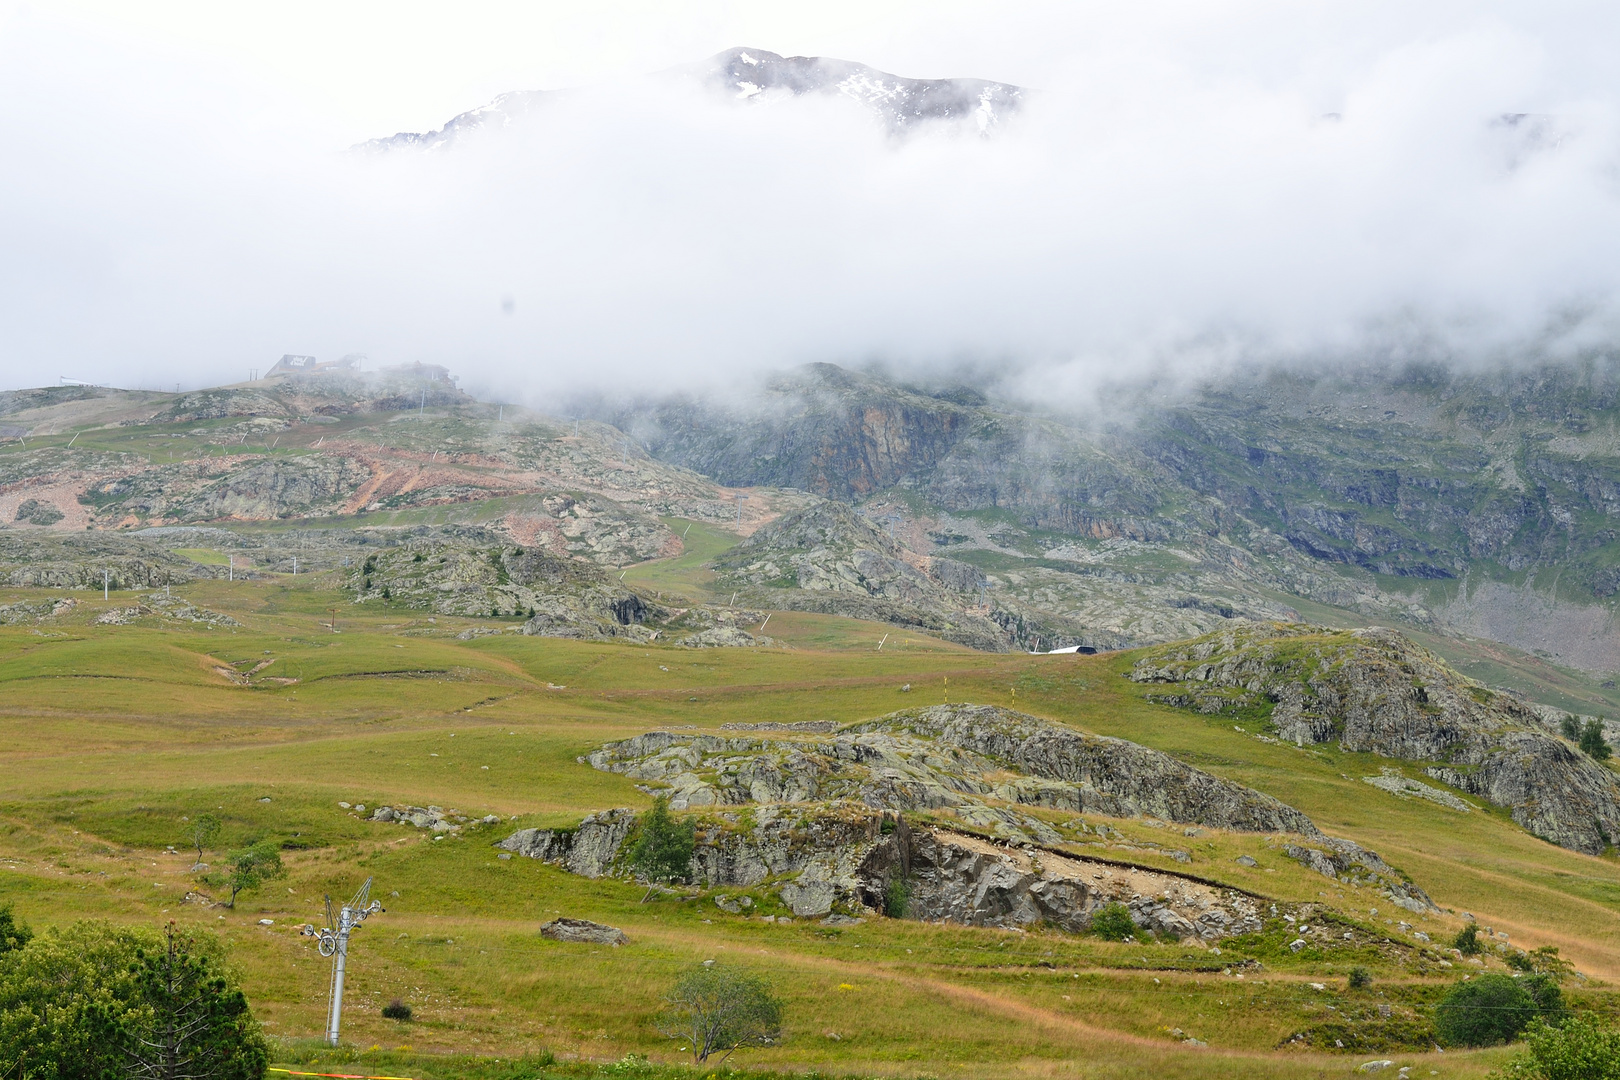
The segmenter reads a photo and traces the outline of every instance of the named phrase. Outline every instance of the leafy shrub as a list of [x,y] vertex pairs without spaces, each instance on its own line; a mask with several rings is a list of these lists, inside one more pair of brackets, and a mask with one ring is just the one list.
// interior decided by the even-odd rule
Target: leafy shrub
[[1562,719],[1560,726],[1563,737],[1573,742],[1578,742],[1581,732],[1581,726],[1579,721],[1574,715],[1566,713]]
[[1092,932],[1105,940],[1122,941],[1135,934],[1136,927],[1128,908],[1123,903],[1113,902],[1102,907],[1092,916],[1091,925]]
[[385,1018],[402,1022],[410,1022],[413,1017],[412,1007],[398,998],[395,998],[381,1009],[381,1015]]
[[659,1017],[658,1028],[667,1037],[687,1041],[695,1062],[704,1062],[713,1054],[723,1051],[721,1061],[739,1048],[771,1045],[781,1039],[781,1004],[763,978],[718,966],[699,968],[681,979],[665,998],[665,1007]]
[[1489,1046],[1513,1041],[1539,1014],[1558,1015],[1562,1013],[1562,999],[1556,983],[1545,975],[1519,979],[1493,972],[1459,983],[1449,991],[1436,1009],[1435,1018],[1437,1032],[1442,1042],[1453,1046]]
[[1478,925],[1471,922],[1457,933],[1453,941],[1453,947],[1466,956],[1478,955],[1483,949],[1478,939]]
[[285,872],[277,845],[272,841],[262,841],[247,848],[229,853],[227,860],[227,871],[223,882],[230,891],[230,898],[225,906],[233,909],[239,893],[253,889],[267,881],[284,876]]
[[1371,975],[1365,967],[1357,966],[1350,971],[1348,978],[1348,985],[1350,989],[1363,989],[1371,985],[1373,980]]
[[1531,1023],[1525,1033],[1527,1052],[1509,1064],[1505,1076],[1522,1080],[1620,1080],[1620,1030],[1604,1027],[1594,1018],[1582,1018],[1554,1025],[1539,1019]]

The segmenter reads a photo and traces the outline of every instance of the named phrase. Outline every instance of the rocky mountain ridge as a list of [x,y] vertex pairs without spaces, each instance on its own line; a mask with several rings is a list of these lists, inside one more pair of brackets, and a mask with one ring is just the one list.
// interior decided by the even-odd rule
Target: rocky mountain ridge
[[1298,626],[1247,626],[1157,650],[1137,661],[1129,675],[1137,683],[1175,688],[1174,692],[1150,694],[1150,700],[1209,713],[1232,713],[1262,724],[1277,737],[1301,745],[1333,742],[1350,751],[1425,763],[1427,775],[1510,810],[1516,822],[1550,842],[1591,854],[1602,854],[1620,835],[1620,776],[1546,730],[1543,711],[1465,678],[1397,632],[1378,628],[1344,631]]
[[[840,97],[858,103],[893,135],[901,134],[932,122],[962,123],[981,135],[988,133],[1020,107],[1026,91],[1014,85],[969,78],[921,79],[896,76],[857,62],[824,57],[784,56],[761,49],[742,47],[727,50],[699,63],[676,68],[666,74],[728,99],[756,103],[809,94]],[[581,91],[515,91],[501,94],[484,106],[456,115],[437,130],[422,133],[403,132],[358,144],[354,149],[372,153],[395,151],[447,152],[473,134],[518,125],[563,96]]]

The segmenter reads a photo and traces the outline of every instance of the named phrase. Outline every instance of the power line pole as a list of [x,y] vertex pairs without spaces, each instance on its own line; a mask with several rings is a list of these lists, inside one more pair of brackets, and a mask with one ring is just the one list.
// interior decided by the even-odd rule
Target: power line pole
[[741,502],[751,497],[740,493],[735,493],[733,497],[737,500],[737,517],[736,519],[739,530],[741,525]]
[[330,895],[326,895],[327,921],[331,925],[321,929],[318,940],[318,951],[322,957],[335,957],[329,992],[330,1009],[326,1037],[328,1044],[335,1047],[339,1044],[343,990],[349,937],[352,931],[360,926],[369,915],[384,911],[379,901],[368,901],[372,878],[368,877],[350,902],[334,913]]
[[109,591],[110,571],[104,568],[104,601],[109,598]]

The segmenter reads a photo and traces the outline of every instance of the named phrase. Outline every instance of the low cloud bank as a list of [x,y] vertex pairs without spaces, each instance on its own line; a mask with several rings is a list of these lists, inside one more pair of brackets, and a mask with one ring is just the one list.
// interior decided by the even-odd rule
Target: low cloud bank
[[[1130,46],[1097,52],[1036,40],[1047,79],[991,138],[944,127],[893,140],[853,101],[804,98],[747,103],[655,76],[561,93],[516,125],[483,132],[445,152],[371,155],[340,150],[317,119],[280,110],[218,71],[159,58],[62,22],[14,20],[0,43],[0,382],[34,386],[62,375],[129,386],[232,381],[288,352],[446,363],[481,394],[546,404],[585,390],[638,391],[735,385],[762,371],[808,361],[1002,374],[1017,391],[1083,397],[1098,380],[1265,360],[1442,358],[1463,363],[1577,354],[1620,342],[1620,95],[1559,65],[1571,29],[1507,10],[1419,33],[1391,18],[1337,70],[1332,84],[1284,65],[1241,71],[1187,61],[1188,45],[1140,27]],[[1250,50],[1283,57],[1297,28]]]

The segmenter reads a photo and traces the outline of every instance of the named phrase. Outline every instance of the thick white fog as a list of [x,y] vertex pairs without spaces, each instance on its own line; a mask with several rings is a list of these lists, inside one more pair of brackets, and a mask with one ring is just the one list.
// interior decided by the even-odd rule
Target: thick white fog
[[[1474,362],[1579,352],[1620,340],[1620,76],[1611,71],[1617,19],[1601,6],[1341,5],[1334,9],[1260,4],[1062,6],[916,9],[795,41],[727,40],[724,18],[674,56],[636,45],[648,71],[740,44],[795,53],[815,45],[902,75],[984,77],[1029,85],[1027,106],[986,138],[942,128],[892,140],[854,102],[809,98],[747,104],[663,77],[605,72],[518,123],[435,153],[348,153],[348,144],[393,130],[353,131],[353,114],[243,72],[195,45],[47,9],[11,8],[0,33],[0,387],[52,384],[61,376],[136,387],[230,383],[290,352],[446,363],[476,392],[540,404],[581,387],[648,390],[733,383],[759,371],[811,360],[1021,373],[1023,385],[1079,394],[1095,379],[1253,359],[1428,356]],[[474,98],[408,126],[434,129]]]

